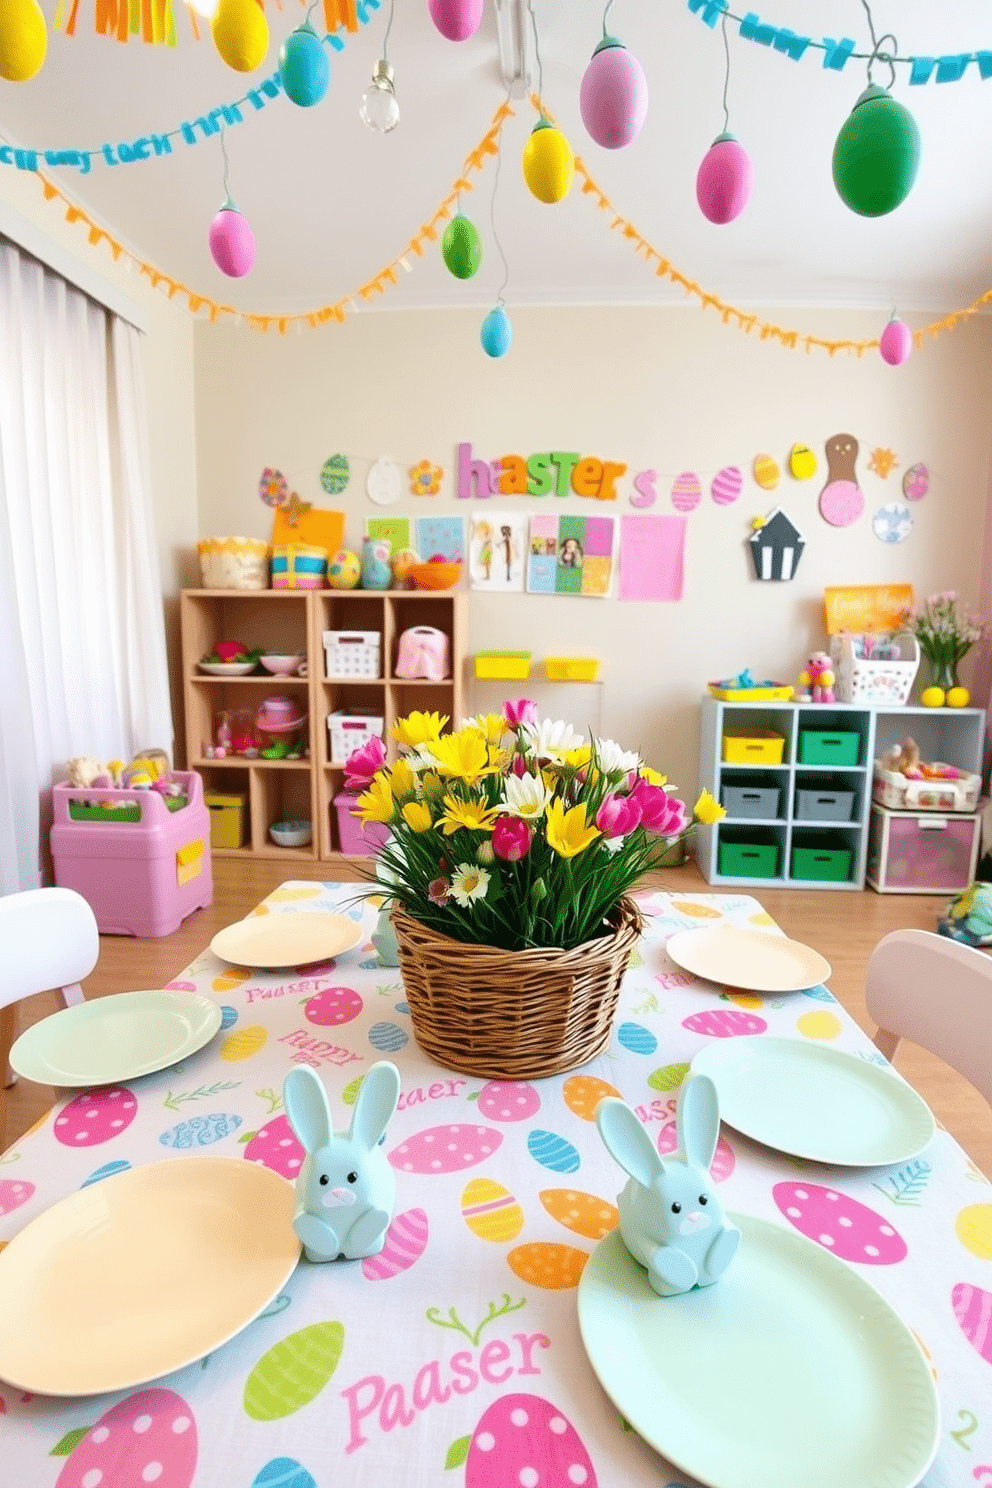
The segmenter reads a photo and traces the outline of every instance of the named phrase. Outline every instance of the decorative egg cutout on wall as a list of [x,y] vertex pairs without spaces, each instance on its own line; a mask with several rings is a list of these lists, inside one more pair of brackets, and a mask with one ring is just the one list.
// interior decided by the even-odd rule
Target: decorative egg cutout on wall
[[902,482],[902,487],[904,494],[908,500],[914,501],[923,499],[929,492],[929,469],[924,463],[915,463],[905,472]]
[[882,358],[888,365],[897,366],[908,360],[913,348],[913,336],[909,327],[894,314],[882,332],[879,341],[879,350]]
[[12,82],[24,82],[35,76],[44,63],[47,51],[47,29],[44,14],[35,0],[4,0],[0,7],[0,77]]
[[701,483],[699,477],[694,472],[686,471],[676,476],[671,489],[671,497],[672,503],[676,510],[682,512],[688,512],[694,510],[701,502]]
[[470,219],[460,213],[453,218],[444,231],[441,248],[443,261],[450,272],[456,277],[463,280],[469,279],[477,272],[482,260],[482,244],[477,229]]
[[483,0],[427,0],[427,9],[436,28],[446,39],[456,42],[464,41],[475,34],[481,21],[483,10]]
[[918,129],[910,113],[881,87],[871,84],[861,94],[839,133],[833,150],[832,167],[834,183],[840,197],[851,210],[865,217],[877,217],[893,211],[907,196],[915,180],[919,162],[920,142]]
[[327,54],[321,39],[307,21],[285,38],[280,49],[278,71],[284,91],[291,102],[301,107],[311,107],[322,100],[329,86],[330,70]]
[[777,486],[780,474],[777,462],[769,454],[760,454],[755,456],[752,467],[753,475],[756,482],[762,489],[771,490]]
[[606,36],[596,48],[583,76],[580,88],[580,110],[585,127],[593,141],[607,149],[625,148],[637,138],[646,119],[649,97],[647,80],[640,62],[615,38]]
[[247,220],[229,201],[219,209],[211,223],[208,238],[211,256],[219,269],[228,277],[237,278],[244,277],[252,268],[255,257],[255,241],[253,232]]
[[712,223],[722,225],[735,220],[746,208],[753,186],[754,176],[753,165],[747,152],[733,135],[725,133],[718,136],[700,164],[696,180],[697,202],[704,216]]
[[512,326],[508,316],[502,306],[497,306],[485,317],[480,330],[480,339],[483,350],[492,358],[501,358],[508,350],[512,341]]
[[817,458],[809,446],[797,443],[792,446],[789,457],[789,467],[791,475],[798,480],[805,480],[810,479],[815,475],[817,468]]
[[255,0],[220,0],[211,22],[211,31],[215,46],[223,61],[235,71],[251,72],[262,63],[268,51],[269,33],[265,14]]
[[711,484],[711,496],[716,505],[727,505],[735,502],[741,492],[743,484],[743,474],[738,466],[728,466],[718,471]]
[[545,119],[541,119],[532,131],[524,148],[522,159],[523,174],[528,188],[537,199],[547,204],[556,204],[568,194],[574,175],[574,157],[565,136]]

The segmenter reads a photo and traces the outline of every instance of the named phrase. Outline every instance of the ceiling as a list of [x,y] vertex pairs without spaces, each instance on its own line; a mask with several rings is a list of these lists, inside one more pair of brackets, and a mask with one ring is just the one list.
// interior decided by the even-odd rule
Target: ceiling
[[[799,62],[741,37],[738,24],[728,20],[730,125],[755,162],[755,187],[744,215],[722,228],[704,220],[695,202],[698,162],[723,126],[724,49],[720,26],[710,30],[683,0],[614,0],[608,26],[640,59],[651,87],[648,119],[638,139],[622,152],[602,149],[587,136],[578,108],[579,81],[603,29],[603,0],[532,0],[540,44],[544,102],[616,212],[687,277],[735,306],[867,306],[926,312],[965,306],[992,285],[992,88],[971,64],[960,82],[908,87],[908,66],[897,67],[896,95],[912,109],[922,136],[921,168],[909,198],[887,218],[863,219],[844,207],[830,180],[833,139],[866,82],[866,62],[850,61],[841,73],[823,69],[824,51],[811,48]],[[217,136],[145,163],[50,171],[62,189],[131,251],[200,294],[251,313],[296,313],[339,301],[396,259],[445,197],[505,98],[492,0],[475,37],[455,45],[436,32],[422,0],[397,0],[388,46],[401,110],[400,127],[383,137],[361,124],[357,109],[385,35],[389,0],[331,59],[331,85],[320,105],[301,110],[281,95],[227,131],[230,195],[254,227],[258,257],[248,277],[230,281],[214,266],[206,246],[209,222],[224,198],[222,152]],[[490,157],[461,204],[484,236],[484,263],[474,280],[458,281],[445,270],[435,244],[374,304],[384,309],[493,305],[504,275],[490,214],[508,263],[507,304],[684,303],[684,291],[658,276],[577,179],[564,203],[538,203],[523,183],[519,158],[537,115],[524,97],[504,127],[500,174]],[[303,18],[296,0],[267,4],[271,38],[267,61],[248,77],[224,65],[208,36],[195,42],[184,5],[176,3],[179,44],[173,49],[98,37],[92,29],[94,0],[82,0],[74,38],[49,26],[49,53],[40,74],[25,84],[0,83],[0,133],[11,143],[38,149],[90,149],[176,128],[181,122],[238,99],[276,68],[279,43]],[[901,57],[992,49],[992,27],[984,0],[937,6],[925,0],[876,3],[875,30],[896,27]],[[761,18],[816,38],[851,36],[870,51],[866,11],[854,0],[764,0]]]

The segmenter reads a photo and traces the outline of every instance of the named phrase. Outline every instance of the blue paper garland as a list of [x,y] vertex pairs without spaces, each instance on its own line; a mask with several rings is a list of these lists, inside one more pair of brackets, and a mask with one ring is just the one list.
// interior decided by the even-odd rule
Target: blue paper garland
[[963,77],[970,63],[975,62],[983,81],[992,78],[992,49],[938,56],[893,56],[855,51],[856,41],[846,37],[836,40],[824,37],[819,40],[761,20],[753,10],[742,16],[731,13],[725,0],[687,0],[688,8],[713,30],[724,15],[739,25],[741,38],[773,49],[795,61],[799,61],[810,47],[824,51],[823,68],[841,72],[848,60],[882,61],[908,65],[910,69],[909,83],[917,87],[933,79],[938,83],[957,82]]
[[[190,146],[217,135],[222,126],[229,127],[245,122],[241,110],[249,105],[258,113],[284,90],[277,70],[235,102],[222,104],[206,113],[159,134],[150,134],[112,145],[104,142],[98,149],[86,150],[73,149],[43,150],[0,145],[0,164],[12,166],[20,171],[37,172],[40,166],[76,168],[82,176],[88,174],[96,161],[112,166],[132,164],[172,154],[173,141],[181,141]],[[365,25],[373,12],[380,8],[381,0],[356,0],[356,15],[360,24]],[[345,41],[334,32],[321,37],[323,43],[339,53],[345,51]]]

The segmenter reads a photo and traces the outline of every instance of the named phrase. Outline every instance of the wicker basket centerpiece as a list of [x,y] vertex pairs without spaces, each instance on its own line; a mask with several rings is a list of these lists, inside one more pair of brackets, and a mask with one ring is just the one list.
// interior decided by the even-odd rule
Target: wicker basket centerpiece
[[664,777],[610,739],[585,739],[564,722],[539,721],[533,702],[504,703],[503,711],[466,720],[456,732],[444,733],[447,717],[414,712],[390,729],[400,756],[388,763],[384,740],[372,737],[346,762],[346,786],[363,791],[352,808],[357,818],[389,830],[376,858],[374,878],[388,906],[415,1035],[426,1054],[447,1068],[488,1078],[533,1079],[557,1074],[587,1062],[608,1048],[622,980],[643,921],[629,892],[645,871],[657,865],[690,834],[697,821],[714,821],[725,812],[705,791],[691,812],[664,788]]

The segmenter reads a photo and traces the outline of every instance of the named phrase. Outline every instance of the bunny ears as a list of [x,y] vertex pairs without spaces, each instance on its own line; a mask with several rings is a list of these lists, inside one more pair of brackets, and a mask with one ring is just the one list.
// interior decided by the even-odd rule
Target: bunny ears
[[[680,1088],[676,1113],[678,1140],[677,1159],[706,1173],[713,1159],[719,1136],[719,1109],[716,1088],[711,1078],[704,1074],[690,1074]],[[617,1097],[608,1097],[598,1103],[595,1118],[600,1134],[608,1150],[622,1168],[642,1186],[647,1187],[664,1171],[664,1163],[648,1133],[630,1106]]]
[[[310,1066],[300,1065],[291,1070],[284,1081],[284,1099],[289,1122],[308,1155],[328,1145],[334,1134],[329,1102],[320,1078]],[[400,1088],[400,1077],[396,1066],[387,1061],[379,1061],[371,1067],[360,1085],[348,1134],[348,1139],[369,1152],[375,1147],[385,1132],[397,1104]]]

